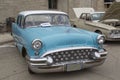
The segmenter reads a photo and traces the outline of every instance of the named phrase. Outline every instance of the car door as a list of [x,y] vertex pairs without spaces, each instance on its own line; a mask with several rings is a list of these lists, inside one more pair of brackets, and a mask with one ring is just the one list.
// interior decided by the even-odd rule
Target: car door
[[91,31],[94,31],[95,30],[95,26],[93,26],[94,21],[93,23],[91,17],[92,17],[90,13],[87,13],[86,16],[85,25],[84,29]]
[[90,25],[92,22],[91,21],[91,17],[90,13],[82,13],[79,19],[79,22],[77,22],[78,24],[77,23],[78,27],[79,27],[85,30],[91,31],[95,30],[92,28],[95,28]]
[[79,27],[83,29],[88,30],[88,27],[86,26],[87,18],[87,13],[82,13],[77,23],[78,27]]
[[14,24],[13,31],[14,38],[17,43],[21,44],[22,42],[22,37],[23,25],[22,26],[23,22],[23,16],[19,15],[21,16],[18,16],[16,24]]

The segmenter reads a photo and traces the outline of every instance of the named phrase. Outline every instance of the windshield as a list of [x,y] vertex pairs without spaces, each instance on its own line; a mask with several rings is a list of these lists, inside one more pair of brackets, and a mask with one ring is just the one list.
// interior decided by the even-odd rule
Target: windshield
[[26,17],[25,22],[25,27],[37,26],[41,26],[41,25],[45,24],[45,26],[50,25],[48,26],[52,25],[50,26],[56,26],[60,25],[65,26],[69,26],[70,24],[68,16],[63,14],[33,14],[35,15],[30,15]]
[[93,22],[95,20],[101,20],[102,16],[103,18],[104,13],[94,13],[92,14],[92,18]]

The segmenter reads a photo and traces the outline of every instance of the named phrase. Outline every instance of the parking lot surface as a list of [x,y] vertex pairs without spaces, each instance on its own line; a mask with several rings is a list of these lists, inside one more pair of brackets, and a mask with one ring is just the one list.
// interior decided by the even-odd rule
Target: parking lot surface
[[9,44],[1,45],[0,48],[0,80],[120,80],[120,49],[120,42],[107,42],[104,46],[108,51],[109,52],[106,60],[104,64],[100,66],[88,69],[80,70],[81,71],[70,72],[54,73],[40,74],[36,74],[32,75],[28,73],[27,69],[27,65],[25,59],[23,58],[22,57],[15,46],[13,44]]

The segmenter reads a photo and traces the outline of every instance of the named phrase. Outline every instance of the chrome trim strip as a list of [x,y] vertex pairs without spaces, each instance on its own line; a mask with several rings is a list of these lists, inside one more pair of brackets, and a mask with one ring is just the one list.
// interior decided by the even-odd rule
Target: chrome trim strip
[[43,54],[41,57],[45,57],[44,56],[49,54],[52,53],[56,52],[69,50],[80,49],[94,49],[99,50],[97,48],[91,47],[69,47],[71,48],[66,48],[60,49],[49,51]]
[[109,53],[107,52],[103,52],[98,54],[102,55],[107,55]]
[[106,37],[103,35],[99,35],[97,38],[97,40],[101,38],[99,37]]
[[29,61],[35,62],[36,60],[36,62],[41,61],[47,61],[47,58],[31,58]]
[[39,66],[47,66],[47,64],[45,63],[28,63],[29,65],[36,66],[36,67]]
[[36,66],[46,66],[47,64],[47,58],[31,58],[27,56],[26,57],[27,62],[29,65]]

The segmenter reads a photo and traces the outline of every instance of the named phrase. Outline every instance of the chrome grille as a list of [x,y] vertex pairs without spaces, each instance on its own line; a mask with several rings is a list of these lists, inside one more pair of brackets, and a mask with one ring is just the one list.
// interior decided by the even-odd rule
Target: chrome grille
[[54,64],[59,63],[71,61],[74,61],[86,59],[91,59],[94,54],[92,54],[99,51],[96,49],[76,49],[74,50],[68,50],[55,52],[45,55],[45,57],[49,56],[52,57],[52,58],[54,62]]

